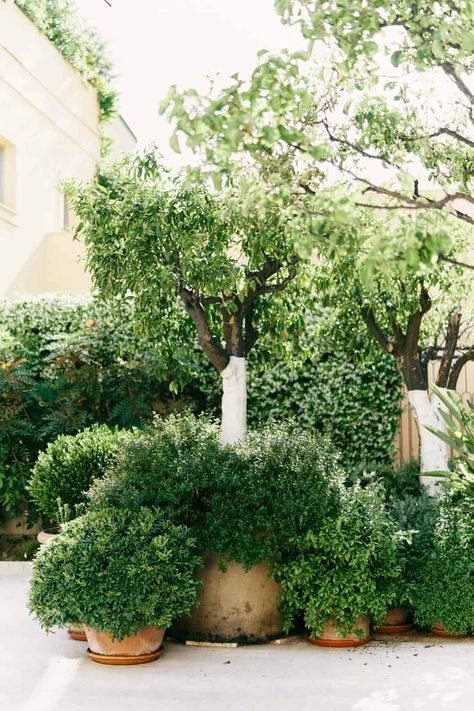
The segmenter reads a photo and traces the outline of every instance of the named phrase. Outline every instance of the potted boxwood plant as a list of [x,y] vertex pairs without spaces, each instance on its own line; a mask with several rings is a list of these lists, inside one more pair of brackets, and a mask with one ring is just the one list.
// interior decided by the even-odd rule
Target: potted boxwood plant
[[357,646],[368,642],[370,618],[379,625],[395,597],[397,582],[402,570],[401,542],[404,535],[397,531],[394,523],[384,506],[382,490],[379,485],[371,484],[365,489],[355,486],[341,492],[341,507],[338,517],[326,520],[319,532],[309,531],[300,541],[297,556],[275,563],[275,572],[283,586],[283,610],[286,628],[290,627],[296,617],[302,613],[307,627],[309,641],[322,646]]
[[177,616],[186,613],[194,603],[200,587],[195,574],[201,562],[188,529],[168,522],[159,511],[143,508],[133,514],[123,509],[107,508],[89,512],[62,527],[61,535],[41,548],[34,562],[29,599],[30,610],[47,631],[54,625],[63,627],[79,620],[85,628],[90,654],[95,661],[111,664],[133,664],[151,661],[159,656],[165,630]]
[[435,529],[432,550],[422,566],[418,569],[418,575],[412,586],[412,593],[414,605],[415,622],[422,627],[431,627],[434,634],[441,636],[460,636],[474,630],[474,511],[470,505],[453,500],[448,495],[442,503]]
[[103,476],[117,449],[130,435],[124,431],[111,430],[107,425],[96,424],[73,435],[60,435],[48,445],[46,449],[40,453],[32,470],[32,475],[28,485],[28,491],[42,518],[52,524],[38,535],[39,543],[45,543],[59,532],[58,510],[67,505],[70,518],[75,518],[77,506],[82,506],[85,500],[85,494],[94,480]]

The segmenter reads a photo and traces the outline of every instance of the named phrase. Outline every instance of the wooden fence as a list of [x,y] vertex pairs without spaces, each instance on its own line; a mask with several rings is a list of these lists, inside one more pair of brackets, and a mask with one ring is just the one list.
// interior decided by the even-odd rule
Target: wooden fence
[[[397,466],[405,462],[414,457],[419,457],[419,441],[417,427],[405,396],[402,403],[402,410],[399,429],[396,439],[395,454],[395,461]],[[457,386],[457,391],[465,403],[468,401],[474,402],[474,362],[468,362],[463,368],[460,375]],[[431,362],[429,369],[429,377],[430,383],[435,380],[438,364]]]

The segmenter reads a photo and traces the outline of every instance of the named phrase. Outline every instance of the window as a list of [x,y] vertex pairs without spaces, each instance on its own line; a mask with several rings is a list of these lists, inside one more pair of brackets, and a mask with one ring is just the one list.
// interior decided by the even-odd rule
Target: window
[[5,203],[6,199],[6,177],[5,170],[6,172],[5,163],[5,150],[4,146],[0,145],[0,203]]
[[11,211],[15,211],[15,185],[16,181],[15,156],[15,147],[0,135],[0,205],[7,208]]

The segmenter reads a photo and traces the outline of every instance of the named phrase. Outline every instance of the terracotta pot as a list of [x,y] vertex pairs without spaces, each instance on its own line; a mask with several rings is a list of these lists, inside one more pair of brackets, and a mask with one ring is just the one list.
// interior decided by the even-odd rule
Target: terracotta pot
[[435,636],[444,637],[461,637],[466,635],[467,631],[457,634],[452,633],[446,630],[445,626],[439,622],[434,622],[432,625],[432,632]]
[[396,608],[391,608],[385,615],[382,625],[375,629],[375,632],[380,633],[399,633],[408,631],[413,627],[413,623],[409,623],[409,611],[408,611],[398,607]]
[[126,637],[119,641],[114,639],[110,633],[83,625],[89,646],[88,653],[95,661],[105,664],[138,664],[148,662],[158,658],[162,652],[162,642],[166,631],[153,626],[147,626],[135,635]]
[[[365,644],[370,641],[369,630],[370,622],[368,616],[359,616],[356,620],[353,630],[343,635],[339,632],[335,625],[333,618],[329,619],[323,627],[321,635],[317,638],[307,637],[311,643],[319,646],[332,647],[345,647],[360,646]],[[354,632],[358,628],[364,630],[364,636],[362,639]]]
[[225,574],[219,568],[219,556],[212,554],[206,554],[204,566],[199,575],[203,585],[197,604],[188,616],[175,620],[169,634],[179,639],[215,641],[244,641],[248,643],[264,641],[276,637],[282,636],[282,627],[281,616],[279,612],[280,586],[269,577],[269,564],[263,563],[253,566],[247,573],[240,564],[229,562]]
[[38,533],[37,538],[38,541],[42,546],[50,541],[57,535],[59,535],[59,530],[56,526],[52,528],[44,529]]
[[78,624],[76,625],[70,625],[68,629],[68,634],[71,639],[77,641],[87,641],[86,633],[82,624]]

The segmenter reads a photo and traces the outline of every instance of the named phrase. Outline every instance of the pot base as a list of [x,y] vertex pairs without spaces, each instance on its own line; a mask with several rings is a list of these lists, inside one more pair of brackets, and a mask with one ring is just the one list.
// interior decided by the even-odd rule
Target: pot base
[[394,625],[383,625],[379,627],[375,628],[374,632],[381,634],[393,634],[406,632],[410,630],[414,627],[414,623],[406,623],[408,624]]
[[369,637],[359,640],[343,639],[337,640],[333,640],[307,637],[307,640],[312,644],[319,646],[335,648],[356,647],[364,645],[371,641],[373,639]]
[[104,655],[93,652],[89,649],[87,649],[88,656],[96,662],[101,664],[112,665],[134,665],[146,663],[156,660],[162,655],[164,649],[163,644],[159,649],[151,653],[133,656],[129,655]]
[[464,633],[457,635],[446,630],[436,629],[432,629],[432,634],[439,637],[452,638],[457,638],[461,637],[466,636],[466,633]]
[[87,642],[87,638],[84,630],[74,629],[69,628],[67,632],[69,637],[73,640],[78,641]]

